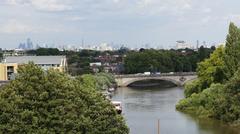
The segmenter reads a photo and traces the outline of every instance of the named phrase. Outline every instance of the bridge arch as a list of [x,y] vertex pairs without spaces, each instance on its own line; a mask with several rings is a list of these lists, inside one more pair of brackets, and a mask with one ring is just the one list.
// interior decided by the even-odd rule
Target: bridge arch
[[150,77],[146,78],[142,77],[140,78],[136,78],[130,79],[127,81],[125,81],[122,83],[124,86],[128,86],[133,83],[138,81],[149,80],[158,80],[167,81],[172,83],[176,85],[176,86],[180,86],[182,84],[178,81],[170,78],[160,77],[152,78]]
[[197,79],[197,75],[194,73],[185,73],[183,74],[169,74],[153,75],[147,75],[149,76],[143,75],[116,75],[115,78],[118,85],[118,86],[123,87],[125,87],[131,84],[132,83],[139,81],[146,80],[160,80],[172,82],[174,84],[178,86],[183,86],[186,82],[191,81],[195,79]]

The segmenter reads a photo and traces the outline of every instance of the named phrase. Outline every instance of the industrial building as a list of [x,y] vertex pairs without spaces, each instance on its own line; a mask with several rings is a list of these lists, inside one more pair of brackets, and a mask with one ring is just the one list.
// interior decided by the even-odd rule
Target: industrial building
[[5,57],[0,64],[0,81],[2,81],[11,80],[17,72],[17,70],[20,64],[21,65],[27,64],[30,62],[32,62],[37,65],[41,67],[42,69],[47,70],[51,68],[59,70],[61,72],[65,72],[67,68],[67,65],[66,56],[8,56],[10,57]]

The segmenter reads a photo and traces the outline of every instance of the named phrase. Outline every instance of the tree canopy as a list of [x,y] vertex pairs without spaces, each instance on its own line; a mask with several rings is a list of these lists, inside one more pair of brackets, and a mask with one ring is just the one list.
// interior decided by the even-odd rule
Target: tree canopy
[[127,134],[129,131],[122,116],[117,114],[113,107],[108,100],[104,98],[102,94],[97,91],[93,88],[82,85],[91,85],[92,80],[81,82],[77,79],[71,78],[65,74],[58,72],[54,70],[44,71],[33,63],[21,66],[18,70],[18,74],[15,80],[11,81],[8,85],[4,86],[0,91],[0,131],[3,133],[69,133],[92,134]]
[[101,91],[102,90],[107,90],[109,88],[116,86],[116,82],[114,76],[110,74],[106,73],[100,73],[93,75],[89,74],[85,74],[81,76],[78,76],[77,79],[81,81],[82,85],[84,85],[84,87],[86,87],[99,90]]
[[239,125],[240,123],[240,82],[240,70],[239,66],[240,52],[240,29],[236,27],[232,22],[229,27],[229,33],[227,37],[226,47],[224,49],[222,46],[216,49],[210,58],[198,64],[198,70],[197,68],[198,75],[198,79],[193,82],[186,85],[185,88],[185,94],[186,98],[181,100],[176,106],[178,110],[199,115],[199,116],[210,117],[214,118],[235,124]]
[[149,49],[151,50],[146,49],[142,49],[141,48],[139,52],[129,52],[124,60],[125,72],[125,73],[136,74],[134,73],[153,72],[187,72],[196,71],[197,63],[209,57],[209,56],[213,51],[212,49],[201,46],[198,52],[195,51],[190,49],[176,50],[159,50]]
[[199,78],[191,83],[190,83],[185,86],[185,96],[188,97],[192,95],[194,93],[199,93],[203,90],[209,87],[213,83],[222,83],[227,79],[225,73],[226,67],[225,69],[224,58],[224,50],[225,50],[223,46],[221,46],[215,50],[211,55],[210,58],[206,59],[198,64],[197,71],[198,77]]
[[227,73],[228,78],[231,78],[238,69],[240,64],[240,33],[240,29],[232,23],[230,23],[229,30],[229,34],[227,36],[226,43],[226,47],[224,59],[226,66],[227,70],[226,75]]

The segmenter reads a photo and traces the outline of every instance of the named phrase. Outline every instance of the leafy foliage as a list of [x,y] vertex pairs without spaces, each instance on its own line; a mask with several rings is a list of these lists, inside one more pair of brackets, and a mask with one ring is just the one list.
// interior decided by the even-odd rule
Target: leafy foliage
[[36,50],[29,50],[27,53],[31,55],[45,56],[52,55],[60,55],[60,51],[56,48],[39,48]]
[[224,48],[225,47],[221,46],[215,50],[211,55],[210,58],[203,61],[199,63],[197,69],[198,79],[191,83],[185,85],[185,96],[188,97],[192,95],[194,93],[199,93],[203,90],[209,87],[210,87],[211,84],[216,83],[223,83],[226,81],[227,77],[225,74],[226,70],[223,57],[224,57]]
[[198,79],[196,80],[195,80],[191,82],[186,84],[184,88],[185,88],[184,93],[185,97],[189,97],[194,93],[200,93],[202,90],[202,82]]
[[176,106],[177,109],[181,111],[184,111],[188,113],[193,113],[202,116],[213,117],[215,114],[217,108],[222,101],[223,95],[223,85],[219,84],[212,84],[211,87],[206,89],[202,92],[198,94],[194,93],[189,97],[186,99],[181,100]]
[[65,74],[53,70],[45,71],[31,63],[23,66],[19,68],[17,78],[9,84],[3,87],[0,91],[0,131],[3,133],[69,133],[92,134],[112,134],[116,133],[120,134],[124,134],[128,133],[128,129],[122,117],[116,113],[113,106],[93,87],[84,85],[93,85],[91,79],[88,79],[82,82],[76,79],[71,78]]
[[79,79],[80,81],[84,87],[86,87],[98,90],[105,90],[111,87],[115,86],[116,82],[114,77],[113,76],[113,75],[106,73],[100,73],[95,75],[87,74],[77,77],[78,81]]
[[209,57],[210,53],[214,50],[202,47],[201,47],[198,52],[196,52],[190,49],[178,50],[155,50],[151,49],[149,50],[141,49],[140,52],[132,52],[128,53],[128,54],[124,61],[125,69],[125,73],[136,74],[134,73],[153,72],[187,72],[196,71],[197,63],[202,60]]
[[210,117],[229,122],[233,123],[240,124],[240,70],[239,66],[240,50],[240,33],[238,28],[232,22],[229,27],[229,34],[227,38],[226,48],[221,47],[215,50],[215,51],[210,58],[198,64],[198,73],[199,79],[193,82],[186,85],[185,94],[187,98],[181,100],[176,106],[177,109],[188,113],[194,113],[200,115],[198,116]]
[[240,29],[232,23],[230,23],[229,29],[229,33],[226,40],[226,49],[225,51],[226,55],[224,56],[224,60],[226,65],[227,71],[226,73],[229,79],[231,78],[238,69],[240,64],[238,63],[240,63],[239,58],[240,60]]

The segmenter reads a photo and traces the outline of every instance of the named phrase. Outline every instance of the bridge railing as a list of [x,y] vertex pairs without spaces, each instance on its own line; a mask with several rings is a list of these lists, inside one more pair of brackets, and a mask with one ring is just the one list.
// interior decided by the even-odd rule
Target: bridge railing
[[168,73],[154,74],[133,74],[119,75],[115,75],[115,78],[127,78],[142,77],[155,77],[170,76],[186,76],[193,75],[197,75],[197,73],[195,72],[176,72],[172,73]]

